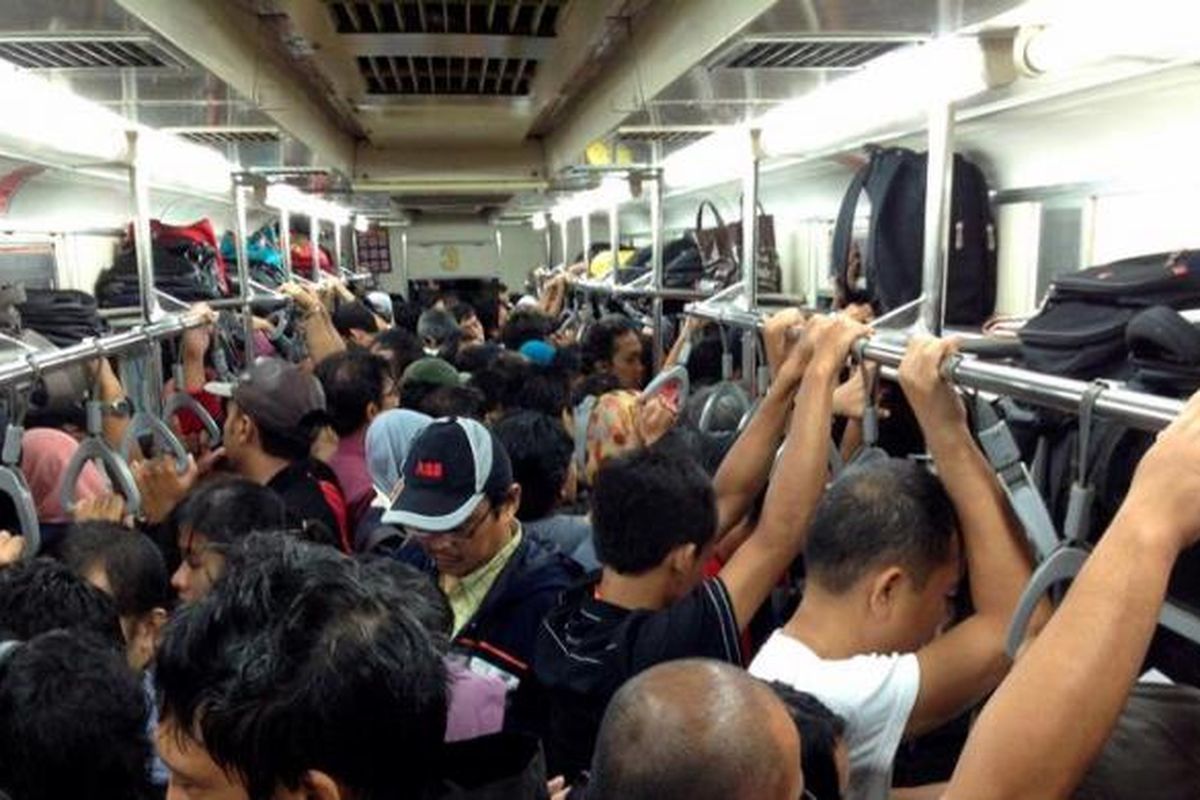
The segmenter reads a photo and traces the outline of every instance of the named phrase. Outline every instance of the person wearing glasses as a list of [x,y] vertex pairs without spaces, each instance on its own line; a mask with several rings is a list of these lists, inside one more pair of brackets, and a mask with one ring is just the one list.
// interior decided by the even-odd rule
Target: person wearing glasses
[[524,533],[516,515],[522,491],[514,481],[510,460],[498,438],[479,422],[459,417],[432,422],[415,441],[402,469],[402,487],[383,517],[383,523],[398,526],[410,539],[398,556],[434,576],[453,610],[453,649],[466,667],[476,673],[501,678],[509,688],[509,707],[505,717],[505,729],[538,731],[538,690],[529,668],[538,626],[564,590],[583,572],[572,560]]

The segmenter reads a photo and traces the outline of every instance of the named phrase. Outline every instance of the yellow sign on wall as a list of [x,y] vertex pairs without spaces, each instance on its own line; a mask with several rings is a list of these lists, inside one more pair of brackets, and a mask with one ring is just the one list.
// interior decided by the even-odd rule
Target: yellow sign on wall
[[441,250],[439,260],[439,266],[442,271],[453,273],[458,271],[461,266],[461,255],[457,245],[445,245]]

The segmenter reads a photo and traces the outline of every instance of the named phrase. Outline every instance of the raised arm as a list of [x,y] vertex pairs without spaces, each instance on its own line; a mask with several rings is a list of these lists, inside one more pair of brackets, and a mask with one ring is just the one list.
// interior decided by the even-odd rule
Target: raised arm
[[784,372],[797,360],[808,360],[807,368],[792,366],[804,372],[796,397],[788,436],[769,485],[763,511],[755,531],[733,555],[720,574],[730,594],[739,626],[744,629],[787,567],[802,551],[806,540],[809,522],[826,484],[834,389],[853,342],[869,332],[865,327],[844,317],[815,317],[807,324],[799,349],[811,351],[811,356],[793,354],[784,365]]
[[315,292],[295,284],[284,284],[279,290],[294,301],[301,315],[300,323],[312,362],[317,364],[326,357],[346,349],[345,343],[333,325],[329,310]]
[[969,739],[945,796],[946,800],[985,800],[1020,797],[1034,800],[1069,797],[1111,733],[1145,657],[1166,591],[1170,572],[1178,555],[1200,537],[1200,397],[1196,395],[1142,460],[1124,504],[1050,622],[1029,647],[984,710]]
[[944,360],[957,350],[957,342],[921,337],[912,340],[900,369],[900,381],[922,429],[939,476],[955,508],[961,534],[975,614],[918,652],[921,676],[919,694],[906,731],[913,735],[947,722],[983,697],[1000,682],[1010,665],[1004,647],[1008,624],[1031,574],[1031,561],[1019,529],[1011,516],[995,474],[971,437],[964,406],[955,388],[941,377]]
[[722,537],[747,516],[754,502],[766,485],[770,476],[775,454],[784,435],[791,404],[811,355],[811,348],[788,347],[789,332],[805,322],[799,311],[789,309],[776,314],[767,321],[763,336],[774,379],[751,421],[722,461],[714,480],[718,509],[718,538]]

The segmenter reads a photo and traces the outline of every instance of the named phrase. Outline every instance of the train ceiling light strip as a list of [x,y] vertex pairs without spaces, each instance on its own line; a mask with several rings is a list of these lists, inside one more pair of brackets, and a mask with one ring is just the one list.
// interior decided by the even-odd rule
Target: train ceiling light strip
[[0,59],[0,106],[14,112],[0,115],[0,150],[15,157],[68,169],[81,169],[127,165],[129,154],[129,132],[138,133],[139,166],[145,169],[153,182],[204,194],[227,194],[231,186],[231,164],[217,151],[132,122],[113,111],[76,95],[63,86],[23,70]]
[[288,184],[274,183],[267,186],[265,201],[268,206],[294,214],[299,214],[345,226],[350,224],[352,215],[349,210],[339,205],[310,194],[305,193]]

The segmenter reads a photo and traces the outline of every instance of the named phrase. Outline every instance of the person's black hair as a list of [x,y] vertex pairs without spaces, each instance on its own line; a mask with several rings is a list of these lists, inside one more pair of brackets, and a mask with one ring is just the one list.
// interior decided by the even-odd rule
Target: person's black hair
[[471,304],[464,301],[459,301],[449,308],[451,312],[460,325],[465,321],[473,317],[477,317],[476,309]]
[[0,790],[16,800],[143,800],[152,796],[147,767],[152,750],[147,732],[148,701],[138,675],[128,668],[122,653],[94,635],[59,630],[41,634],[17,646],[0,665],[0,781]]
[[692,544],[701,549],[713,539],[718,524],[714,490],[708,477],[693,461],[672,450],[650,448],[635,450],[608,461],[598,472],[593,489],[591,505],[595,547],[600,562],[622,574],[633,575],[642,574],[660,565],[672,550],[684,544]]
[[365,427],[369,423],[368,414],[369,406],[373,403],[381,411],[388,377],[388,363],[381,357],[364,350],[346,350],[326,357],[317,366],[315,372],[324,390],[331,427],[341,437],[348,436]]
[[516,399],[527,382],[531,367],[529,361],[518,353],[512,352],[503,352],[488,366],[472,374],[471,385],[482,392],[484,399],[483,412],[487,414],[502,412],[516,406]]
[[273,490],[244,478],[230,476],[207,481],[194,489],[175,507],[168,519],[168,526],[176,535],[183,530],[190,530],[200,534],[214,544],[231,544],[247,537],[254,532],[279,530],[289,527],[289,512],[282,498]]
[[555,330],[555,321],[541,310],[536,308],[519,308],[509,315],[500,332],[500,341],[509,351],[518,351],[522,345],[529,341],[536,340],[546,340]]
[[477,343],[461,348],[456,355],[455,365],[460,372],[473,375],[492,366],[504,351],[500,345],[490,342]]
[[826,493],[815,511],[805,552],[806,569],[810,579],[832,593],[844,593],[877,566],[898,563],[907,569],[918,588],[922,587],[932,572],[949,561],[958,527],[955,510],[941,482],[919,463],[899,459],[891,459],[845,470]]
[[0,570],[0,639],[28,640],[39,634],[58,629],[94,634],[116,648],[123,648],[125,644],[116,606],[110,597],[75,574],[64,564],[45,557],[19,562]]
[[510,402],[511,408],[535,411],[559,418],[570,406],[571,397],[570,376],[554,366],[546,366],[531,364],[526,378]]
[[374,311],[365,303],[359,300],[344,302],[332,313],[331,320],[335,328],[341,336],[346,337],[355,329],[371,334],[379,333],[380,328],[378,319]]
[[553,363],[553,367],[572,377],[582,372],[582,351],[579,343],[573,343],[557,347]]
[[638,335],[638,329],[635,323],[626,316],[619,314],[611,314],[602,318],[588,329],[582,342],[582,355],[583,367],[586,372],[593,373],[599,371],[599,365],[606,362],[611,363],[616,353],[616,341],[628,333]]
[[521,411],[505,417],[494,426],[494,432],[505,448],[512,463],[514,479],[521,487],[521,502],[516,516],[523,522],[538,520],[550,515],[558,505],[562,489],[567,479],[574,453],[574,442],[563,426],[561,419],[532,411]]
[[610,373],[595,373],[587,376],[575,386],[572,392],[572,405],[577,406],[586,398],[591,396],[598,397],[621,388],[620,380],[614,375]]
[[[162,719],[176,735],[201,746],[216,763],[242,781],[250,797],[270,797],[280,786],[296,789],[309,769],[324,772],[358,800],[422,797],[434,779],[447,719],[447,673],[436,640],[404,606],[404,596],[379,574],[332,550],[278,537],[259,547],[256,536],[244,546],[257,549],[257,558],[238,563],[203,599],[180,610],[167,624],[158,654],[155,674]],[[405,755],[405,769],[385,769],[398,752]]]
[[448,643],[453,631],[454,621],[453,611],[447,598],[430,575],[408,564],[385,555],[364,559],[365,569],[379,575],[382,580],[389,582],[406,597],[404,606],[426,630],[444,643]]
[[284,431],[273,428],[254,420],[258,436],[258,443],[263,452],[271,456],[291,462],[301,461],[308,458],[319,428],[315,423],[305,422],[290,430]]
[[169,577],[163,555],[154,542],[145,534],[127,529],[116,523],[99,521],[72,524],[62,547],[62,561],[76,574],[86,579],[87,573],[98,568],[103,571],[118,613],[122,617],[142,616],[157,608],[170,609],[172,597]]
[[769,685],[786,705],[795,723],[800,736],[802,769],[806,791],[819,800],[841,800],[840,782],[836,758],[837,744],[845,737],[846,721],[831,711],[814,696],[797,690],[790,685],[780,682],[770,682]]
[[440,389],[445,388],[443,384],[416,380],[408,380],[403,383],[400,389],[398,408],[424,412],[422,409],[426,407],[428,397]]
[[423,312],[418,321],[417,334],[425,342],[430,343],[434,346],[441,348],[452,342],[456,344],[460,331],[456,320],[450,311],[438,308],[430,308]]
[[405,328],[399,327],[394,327],[381,332],[375,339],[373,345],[373,351],[380,353],[386,352],[389,364],[390,373],[394,379],[399,380],[405,370],[412,363],[425,357],[421,342],[413,332]]
[[482,419],[485,400],[483,393],[473,386],[438,386],[424,396],[414,409],[433,418],[458,417],[477,419]]
[[697,387],[714,385],[723,379],[723,356],[727,351],[731,356],[735,373],[740,370],[742,353],[740,334],[736,332],[726,332],[715,326],[710,326],[704,330],[699,340],[692,347],[686,365],[691,385]]
[[419,319],[423,309],[419,303],[409,300],[405,300],[393,295],[393,311],[395,328],[406,330],[415,336]]

